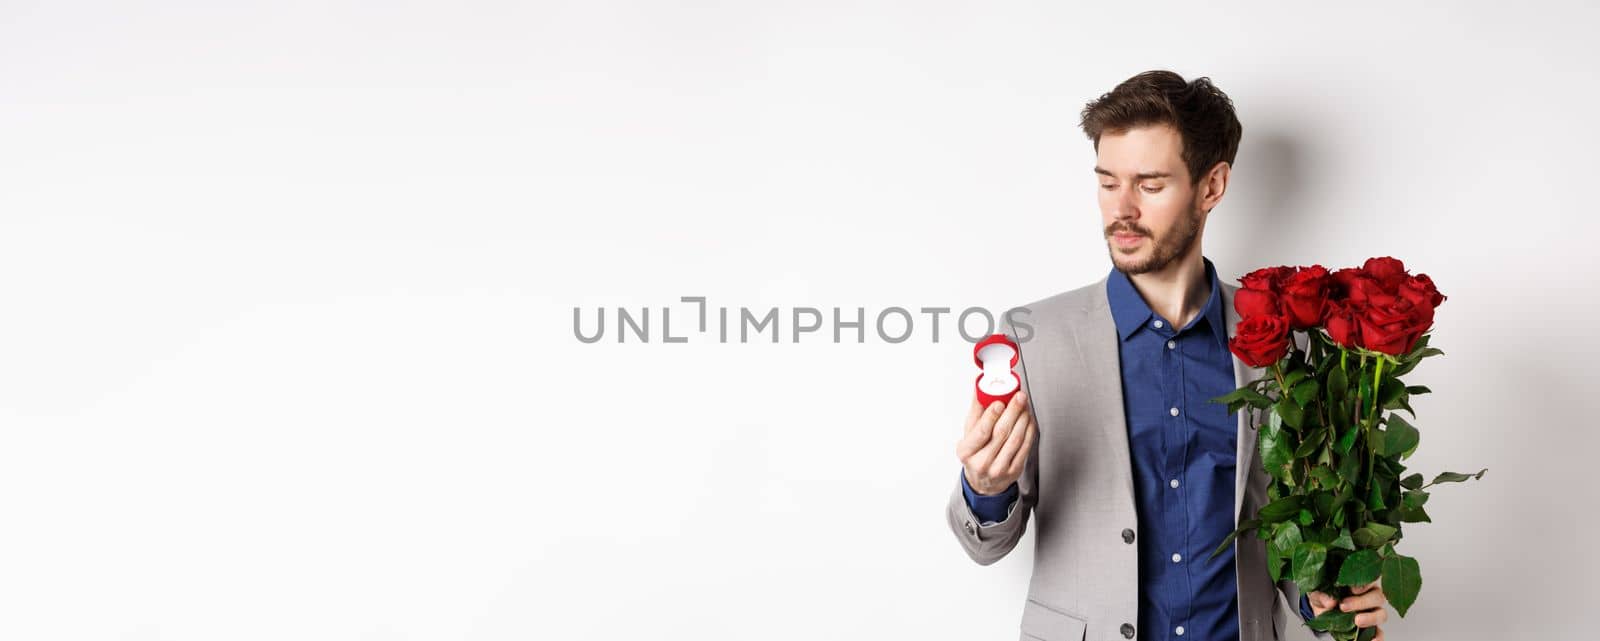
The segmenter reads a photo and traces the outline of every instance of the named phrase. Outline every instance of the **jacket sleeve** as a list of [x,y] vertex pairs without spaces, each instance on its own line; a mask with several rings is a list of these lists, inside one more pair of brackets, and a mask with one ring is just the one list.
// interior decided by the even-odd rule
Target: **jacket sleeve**
[[962,486],[965,499],[970,510],[981,519],[980,525],[985,525],[1003,520],[1009,512],[1018,494],[1016,481],[1014,482],[1001,493],[996,495],[980,495],[966,481],[965,472],[963,468],[958,479]]
[[[1277,586],[1285,599],[1284,603],[1289,604],[1295,611],[1286,618],[1289,627],[1302,626],[1305,632],[1310,633],[1317,639],[1331,639],[1331,633],[1324,631],[1316,631],[1305,625],[1306,618],[1305,614],[1310,607],[1302,602],[1302,596],[1298,587],[1292,579],[1285,578],[1277,582]],[[1306,607],[1306,611],[1302,611],[1300,607]],[[1295,638],[1292,634],[1290,638]]]
[[[1038,426],[1039,432],[1027,456],[1022,474],[1016,483],[1017,496],[1002,520],[986,521],[973,512],[966,498],[964,488],[964,473],[951,488],[946,510],[947,524],[968,556],[980,565],[990,565],[1006,555],[1012,550],[1025,532],[1030,515],[1037,500],[1038,462],[1039,446],[1044,437],[1043,426]],[[1027,382],[1025,348],[1008,320],[1002,324],[1003,330],[1019,347],[1019,363],[1016,371],[1029,395],[1029,410],[1033,412],[1034,398]]]

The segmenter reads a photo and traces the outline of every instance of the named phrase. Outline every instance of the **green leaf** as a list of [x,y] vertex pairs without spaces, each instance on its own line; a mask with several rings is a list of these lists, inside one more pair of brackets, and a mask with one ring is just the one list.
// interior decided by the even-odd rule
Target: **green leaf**
[[1337,473],[1325,465],[1318,465],[1311,470],[1311,478],[1315,480],[1318,486],[1323,489],[1332,490],[1336,488],[1339,482]]
[[1380,405],[1387,406],[1401,398],[1405,393],[1405,386],[1397,379],[1386,377],[1381,384],[1379,393]]
[[1245,397],[1248,402],[1254,407],[1260,409],[1264,409],[1270,406],[1274,401],[1268,396],[1253,388],[1244,388],[1246,392]]
[[1290,447],[1289,433],[1282,429],[1276,406],[1269,410],[1269,420],[1266,428],[1258,430],[1258,446],[1262,456],[1263,467],[1273,478],[1284,480],[1289,474],[1289,468],[1294,456],[1293,448]]
[[1419,566],[1414,558],[1396,554],[1384,559],[1382,570],[1382,589],[1389,602],[1400,616],[1404,617],[1409,608],[1414,604],[1422,583]]
[[1209,559],[1214,558],[1224,550],[1242,533],[1260,525],[1261,521],[1257,519],[1249,519],[1240,522],[1237,529],[1230,533],[1214,550],[1208,558]]
[[1274,582],[1282,580],[1282,571],[1283,561],[1291,557],[1293,552],[1302,542],[1299,526],[1292,522],[1279,523],[1279,529],[1276,535],[1267,547],[1269,567],[1269,572]]
[[1415,490],[1421,487],[1423,482],[1423,476],[1419,473],[1414,473],[1405,477],[1400,480],[1400,485],[1406,489]]
[[1381,573],[1382,565],[1382,560],[1375,550],[1368,549],[1362,549],[1346,557],[1340,568],[1335,584],[1339,586],[1359,586],[1369,584],[1378,579]]
[[1283,399],[1274,405],[1278,412],[1284,424],[1293,429],[1297,430],[1302,426],[1304,411],[1302,407],[1296,404],[1290,399]]
[[1417,430],[1401,417],[1391,414],[1388,419],[1382,441],[1381,454],[1388,456],[1400,456],[1403,460],[1405,453],[1411,451],[1418,444],[1420,435]]
[[1412,395],[1417,395],[1431,393],[1431,389],[1425,386],[1409,386],[1405,388],[1408,393]]
[[1319,631],[1329,631],[1348,632],[1355,629],[1354,619],[1357,612],[1346,612],[1333,608],[1306,622],[1307,626]]
[[1362,456],[1344,456],[1339,463],[1338,467],[1338,471],[1341,477],[1347,484],[1352,485],[1360,483],[1362,479]]
[[1264,408],[1271,405],[1272,401],[1269,397],[1263,394],[1252,387],[1248,386],[1236,389],[1227,394],[1209,399],[1209,402],[1218,403],[1228,403],[1230,407],[1236,404],[1247,404],[1257,407]]
[[1438,475],[1429,485],[1444,482],[1459,482],[1471,479],[1480,479],[1488,468],[1484,468],[1475,474],[1466,474],[1450,472],[1445,472]]
[[1383,499],[1383,483],[1374,482],[1370,486],[1370,490],[1368,498],[1368,508],[1374,512],[1382,511],[1388,507]]
[[1416,413],[1409,403],[1409,396],[1403,396],[1391,409],[1402,409],[1408,412],[1415,420]]
[[1243,400],[1245,391],[1249,388],[1240,388],[1223,395],[1214,397],[1208,400],[1208,402],[1215,403],[1229,403],[1235,401]]
[[1380,547],[1391,539],[1399,530],[1395,527],[1376,522],[1370,522],[1352,533],[1352,538],[1359,547],[1369,549],[1375,549]]
[[1397,511],[1400,522],[1431,522],[1431,519],[1423,507],[1418,506],[1413,508],[1401,508]]
[[1360,431],[1360,426],[1352,423],[1340,437],[1336,444],[1336,450],[1342,455],[1347,455],[1349,454]]
[[1318,589],[1322,581],[1322,572],[1326,556],[1327,547],[1321,543],[1305,542],[1296,547],[1292,558],[1293,578],[1296,584],[1304,594]]
[[1328,391],[1331,401],[1337,402],[1344,399],[1348,394],[1348,382],[1346,374],[1344,370],[1338,367],[1334,367],[1329,371],[1327,379]]
[[1293,458],[1305,458],[1316,452],[1326,438],[1328,430],[1318,426],[1306,434],[1305,438],[1295,450],[1293,453]]
[[1263,523],[1274,523],[1287,520],[1298,515],[1301,505],[1302,495],[1290,495],[1270,502],[1259,509],[1258,514]]
[[1291,393],[1296,404],[1304,408],[1316,398],[1319,390],[1319,386],[1317,380],[1313,378],[1294,386]]
[[1357,549],[1353,541],[1350,531],[1346,528],[1341,528],[1339,534],[1331,543],[1329,547],[1339,548],[1353,551]]

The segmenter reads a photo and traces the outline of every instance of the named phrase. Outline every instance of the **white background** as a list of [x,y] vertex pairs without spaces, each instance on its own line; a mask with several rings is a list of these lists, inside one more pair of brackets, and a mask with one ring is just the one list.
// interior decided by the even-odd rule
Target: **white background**
[[[1270,263],[1356,265],[1369,255],[1397,255],[1444,290],[1433,343],[1447,351],[1408,379],[1436,391],[1415,401],[1424,442],[1407,465],[1424,472],[1490,470],[1482,480],[1440,488],[1427,507],[1435,523],[1407,527],[1405,548],[1420,559],[1425,585],[1410,616],[1384,626],[1390,640],[1591,639],[1583,614],[1595,601],[1594,428],[1596,235],[1595,6],[1577,2],[1331,5],[903,2],[625,3],[317,2],[5,2],[0,7],[0,631],[4,639],[1012,639],[1031,565],[1031,534],[1002,562],[981,568],[963,555],[942,514],[959,469],[953,450],[974,373],[968,344],[922,325],[906,343],[832,343],[827,329],[797,342],[726,344],[693,332],[682,296],[707,296],[714,308],[1009,307],[1094,281],[1109,270],[1094,194],[1093,151],[1076,124],[1083,104],[1146,68],[1210,77],[1234,99],[1245,132],[1228,193],[1211,218],[1203,248],[1226,280]],[[652,342],[580,344],[572,330],[572,309],[652,308]],[[658,312],[666,305],[688,344],[662,344]]]

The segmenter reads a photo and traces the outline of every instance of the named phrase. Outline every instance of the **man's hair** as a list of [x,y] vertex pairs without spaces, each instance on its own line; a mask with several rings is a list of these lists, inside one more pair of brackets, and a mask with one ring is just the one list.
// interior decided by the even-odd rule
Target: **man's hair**
[[1081,126],[1097,151],[1103,133],[1119,134],[1140,126],[1171,125],[1181,134],[1182,156],[1189,172],[1191,185],[1196,185],[1205,171],[1223,160],[1233,165],[1242,131],[1229,97],[1203,76],[1187,83],[1179,74],[1165,70],[1152,70],[1135,75],[1086,105],[1081,114]]

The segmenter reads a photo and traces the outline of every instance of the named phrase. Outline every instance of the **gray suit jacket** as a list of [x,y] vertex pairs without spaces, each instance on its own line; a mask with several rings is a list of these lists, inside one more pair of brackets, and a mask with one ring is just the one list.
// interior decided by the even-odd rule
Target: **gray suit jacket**
[[[1033,518],[1036,550],[1028,595],[1021,614],[1020,639],[1054,641],[1118,641],[1147,634],[1135,628],[1139,606],[1137,523],[1128,437],[1121,385],[1118,340],[1104,279],[1027,305],[1033,336],[1021,345],[1018,371],[1029,394],[1039,433],[1018,483],[1019,496],[1004,521],[985,524],[968,508],[958,480],[948,502],[947,523],[970,558],[982,565],[990,565],[1012,551]],[[1274,584],[1266,570],[1266,544],[1251,531],[1234,539],[1241,641],[1327,639],[1330,635],[1307,628],[1299,612],[1299,589],[1287,578]],[[1265,501],[1269,477],[1257,460],[1256,433],[1247,423],[1248,407],[1239,413],[1234,520],[1250,519]],[[1237,287],[1224,282],[1222,286],[1228,336],[1233,337],[1239,319],[1232,300]],[[1233,357],[1237,387],[1263,374]],[[1016,339],[1015,329],[1007,323],[1002,330]]]

